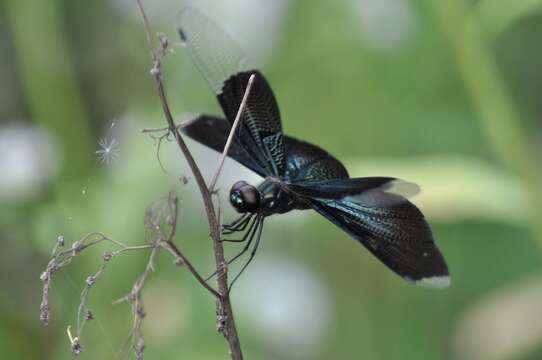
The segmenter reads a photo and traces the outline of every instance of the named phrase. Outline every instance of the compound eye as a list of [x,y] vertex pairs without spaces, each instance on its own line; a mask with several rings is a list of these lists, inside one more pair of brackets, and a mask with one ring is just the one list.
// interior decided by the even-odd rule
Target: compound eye
[[242,196],[240,191],[232,191],[230,194],[230,202],[235,209],[239,212],[245,212],[245,202]]
[[232,199],[233,203],[238,207],[240,207],[244,204],[244,200],[242,199],[241,194],[237,192],[238,193],[233,194]]
[[241,213],[249,212],[253,213],[258,211],[260,202],[260,194],[257,188],[243,181],[237,181],[232,187],[230,193],[230,202],[237,211]]

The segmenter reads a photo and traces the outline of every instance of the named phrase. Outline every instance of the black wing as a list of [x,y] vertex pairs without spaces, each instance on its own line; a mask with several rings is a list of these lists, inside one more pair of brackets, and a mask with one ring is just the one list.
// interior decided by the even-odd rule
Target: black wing
[[[230,132],[231,126],[229,122],[222,118],[210,115],[201,114],[189,121],[181,128],[181,132],[193,139],[205,145],[218,152],[222,152]],[[263,169],[259,163],[255,161],[251,155],[234,139],[231,145],[227,155],[258,174],[263,177],[268,175],[265,169]]]
[[285,137],[286,153],[286,170],[284,180],[291,183],[313,181],[331,179],[339,179],[348,178],[348,174],[346,169],[341,162],[319,147],[315,145],[289,137]]
[[359,241],[382,262],[402,277],[417,284],[436,287],[444,287],[449,285],[450,281],[447,265],[441,253],[434,242],[431,230],[421,211],[396,190],[416,192],[417,188],[414,184],[405,183],[395,178],[373,178],[341,179],[336,180],[289,184],[288,189],[308,201],[315,210]]
[[235,135],[237,144],[245,149],[248,156],[268,175],[279,177],[283,177],[285,166],[285,151],[280,116],[276,100],[270,87],[263,75],[258,70],[252,70],[241,50],[234,41],[211,20],[194,8],[186,7],[178,15],[179,33],[189,52],[193,61],[216,94],[228,122],[232,125],[234,121],[251,75],[255,77],[242,117],[240,125]]
[[[312,144],[284,135],[283,136],[287,154],[284,180],[291,183],[301,182],[306,185],[309,180],[318,180],[348,178],[348,173],[340,162],[324,150]],[[230,123],[222,118],[210,115],[200,114],[185,124],[181,129],[184,134],[218,152],[222,152],[231,129]],[[266,171],[235,138],[227,155],[263,177],[269,175]]]

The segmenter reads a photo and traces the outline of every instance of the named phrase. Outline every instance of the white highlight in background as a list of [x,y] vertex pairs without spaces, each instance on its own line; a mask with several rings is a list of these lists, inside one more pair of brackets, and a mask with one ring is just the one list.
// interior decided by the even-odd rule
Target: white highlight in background
[[354,0],[353,4],[359,19],[361,27],[361,32],[365,45],[369,48],[380,51],[388,51],[403,47],[413,38],[416,30],[416,20],[414,12],[410,3],[408,0]]
[[17,122],[0,127],[0,201],[21,201],[28,200],[37,195],[44,186],[55,174],[58,168],[58,160],[56,148],[51,137],[44,129],[21,122]]
[[[232,295],[236,304],[237,313],[248,323],[258,336],[258,342],[274,353],[285,358],[294,359],[311,358],[320,352],[325,343],[330,325],[332,306],[329,291],[317,273],[300,263],[298,259],[289,260],[283,256],[266,256],[261,251],[247,271],[239,278]],[[232,266],[230,273],[236,270]]]

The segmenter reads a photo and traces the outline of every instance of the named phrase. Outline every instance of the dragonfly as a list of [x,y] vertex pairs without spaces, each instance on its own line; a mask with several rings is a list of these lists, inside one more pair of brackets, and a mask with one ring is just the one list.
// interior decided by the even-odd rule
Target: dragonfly
[[256,185],[240,180],[232,185],[228,199],[240,216],[231,223],[223,226],[223,235],[242,234],[237,241],[246,243],[241,250],[229,263],[250,251],[250,256],[233,283],[253,259],[260,243],[264,221],[269,216],[288,213],[294,210],[314,210],[360,243],[387,267],[407,281],[424,286],[441,288],[450,285],[450,275],[445,259],[434,241],[431,229],[424,215],[409,199],[420,190],[417,185],[393,177],[365,177],[351,178],[343,164],[329,153],[318,146],[284,134],[278,104],[269,83],[261,72],[252,66],[237,43],[211,19],[195,8],[188,7],[181,10],[177,18],[179,36],[190,57],[215,94],[224,113],[224,117],[200,113],[181,127],[181,132],[196,141],[218,152],[223,152],[251,76],[254,80],[238,125],[226,155],[264,178]]

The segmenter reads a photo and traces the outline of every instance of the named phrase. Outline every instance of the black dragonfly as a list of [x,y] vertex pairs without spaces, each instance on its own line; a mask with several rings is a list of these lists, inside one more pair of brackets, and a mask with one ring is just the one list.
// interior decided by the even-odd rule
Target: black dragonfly
[[445,260],[434,242],[431,230],[422,212],[407,199],[419,190],[416,185],[388,177],[350,178],[343,164],[320,147],[283,134],[279,109],[271,87],[259,70],[251,68],[238,45],[209,18],[193,8],[184,8],[178,15],[179,34],[193,61],[216,94],[226,118],[201,114],[183,126],[182,132],[191,138],[219,152],[223,151],[251,75],[255,76],[240,122],[227,155],[264,178],[256,187],[244,181],[235,182],[228,196],[232,206],[242,215],[232,223],[223,227],[224,235],[243,231],[242,241],[246,242],[244,248],[231,262],[252,248],[251,255],[241,271],[250,263],[259,244],[265,218],[275,214],[283,214],[293,210],[313,209],[361,243],[386,266],[405,279],[420,285],[445,288],[451,282]]

